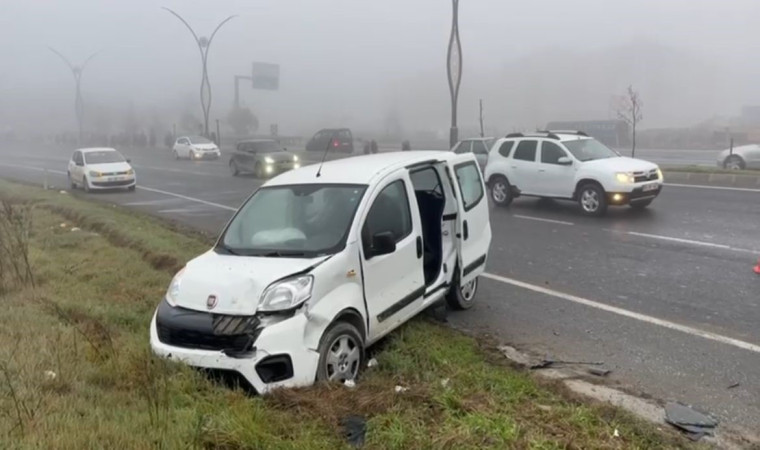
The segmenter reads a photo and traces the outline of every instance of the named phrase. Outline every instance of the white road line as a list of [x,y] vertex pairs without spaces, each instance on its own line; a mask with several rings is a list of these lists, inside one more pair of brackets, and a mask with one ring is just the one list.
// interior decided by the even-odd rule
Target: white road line
[[760,192],[760,189],[731,187],[717,186],[698,185],[684,184],[664,183],[665,186],[675,187],[692,188],[702,189],[723,190],[733,191],[748,192]]
[[726,245],[686,239],[665,236],[629,231],[624,233],[626,234],[636,236],[669,241],[687,244],[703,246],[716,248],[727,249],[732,249],[732,247]]
[[137,188],[138,189],[161,194],[170,196],[207,205],[230,211],[237,211],[237,208],[232,207],[224,205],[217,203],[211,202],[196,198],[170,192],[158,189],[146,187],[138,185]]
[[515,214],[511,216],[516,218],[529,220],[538,221],[556,224],[572,226],[575,223],[569,222],[542,218]]
[[706,331],[639,313],[587,299],[531,284],[489,273],[484,273],[482,277],[560,299],[601,310],[650,324],[677,331],[694,336],[729,345],[756,353],[760,353],[760,345],[755,344]]

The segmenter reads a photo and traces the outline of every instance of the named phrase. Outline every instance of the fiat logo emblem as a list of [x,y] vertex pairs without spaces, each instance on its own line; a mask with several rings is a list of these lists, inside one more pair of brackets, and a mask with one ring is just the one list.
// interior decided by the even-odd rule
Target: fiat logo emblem
[[209,295],[207,299],[207,309],[211,310],[212,309],[216,307],[217,303],[217,297],[214,295]]

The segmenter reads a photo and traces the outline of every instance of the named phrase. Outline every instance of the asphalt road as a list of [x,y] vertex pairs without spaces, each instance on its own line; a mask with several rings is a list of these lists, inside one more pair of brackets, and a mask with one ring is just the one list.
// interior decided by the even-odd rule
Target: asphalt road
[[[749,430],[760,430],[760,278],[750,270],[760,254],[760,191],[667,186],[649,210],[612,209],[605,219],[584,218],[571,203],[517,199],[509,209],[493,207],[491,213],[493,236],[487,275],[481,282],[477,305],[468,312],[450,314],[449,320],[455,325],[494,337],[522,349],[568,361],[602,361],[612,372],[607,382],[659,399],[683,401],[715,414],[725,422]],[[232,178],[224,161],[194,162],[172,160],[167,153],[142,151],[130,154],[138,176],[138,192],[90,194],[96,200],[111,202],[175,220],[211,233],[219,232],[234,211],[261,183],[252,177]],[[0,150],[0,176],[42,183],[46,167],[48,182],[64,189],[67,151],[43,147]]]

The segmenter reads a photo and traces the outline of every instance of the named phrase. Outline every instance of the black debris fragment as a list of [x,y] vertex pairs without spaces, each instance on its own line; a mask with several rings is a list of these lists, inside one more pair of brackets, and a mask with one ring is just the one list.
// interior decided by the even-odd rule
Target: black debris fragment
[[703,437],[714,435],[714,429],[718,424],[718,420],[705,413],[696,410],[690,406],[675,402],[670,402],[665,406],[666,422],[679,429],[692,441],[697,441]]
[[740,386],[741,384],[739,381],[728,386],[727,389],[732,389]]
[[534,370],[543,369],[551,367],[558,365],[589,365],[600,366],[604,364],[603,362],[574,361],[555,360],[550,356],[548,356],[541,361],[529,367],[529,369]]
[[588,371],[590,374],[601,377],[605,377],[611,373],[611,370],[607,369],[599,368],[589,368]]
[[365,441],[366,427],[366,421],[363,417],[355,415],[351,415],[341,419],[340,423],[343,428],[344,436],[348,443],[354,447],[359,448],[363,446]]

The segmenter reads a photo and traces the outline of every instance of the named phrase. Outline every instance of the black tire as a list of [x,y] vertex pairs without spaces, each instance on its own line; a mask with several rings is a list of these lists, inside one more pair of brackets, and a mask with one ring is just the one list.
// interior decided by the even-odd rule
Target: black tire
[[133,186],[129,186],[127,189],[128,192],[135,192],[136,190],[136,185],[131,185]]
[[448,292],[445,298],[448,305],[451,309],[458,310],[465,310],[469,309],[473,306],[475,297],[477,293],[478,283],[478,278],[474,279],[465,286],[460,286],[460,281],[459,268],[455,269],[454,279]]
[[180,157],[177,151],[175,150],[173,150],[174,155],[175,159],[176,160],[180,160]]
[[256,163],[254,167],[254,173],[255,177],[259,179],[263,179],[264,177],[263,168],[261,162],[256,162]]
[[496,205],[505,207],[510,205],[513,199],[512,187],[507,179],[502,176],[496,176],[491,180],[490,186],[491,198]]
[[316,376],[317,382],[331,382],[335,381],[342,382],[349,379],[354,381],[358,376],[365,361],[365,354],[364,341],[359,331],[351,323],[341,321],[332,325],[326,330],[321,339],[318,350],[319,354],[319,359]]
[[736,155],[730,155],[724,162],[724,169],[733,170],[746,170],[746,165],[744,161],[740,156]]
[[83,178],[83,189],[86,193],[90,193],[91,191],[90,187],[89,186],[89,182],[86,176],[84,177]]
[[73,180],[70,173],[67,173],[69,183],[70,187],[70,190],[75,190],[77,187],[76,183]]
[[231,172],[233,176],[238,176],[240,173],[239,169],[236,162],[233,160],[231,160],[229,165],[230,167]]
[[605,192],[600,185],[593,183],[588,183],[581,186],[578,190],[577,197],[579,205],[584,215],[596,217],[602,216],[606,213],[608,205]]
[[648,207],[652,202],[652,200],[646,200],[648,201],[643,201],[635,202],[630,204],[630,207],[636,210],[642,210]]

